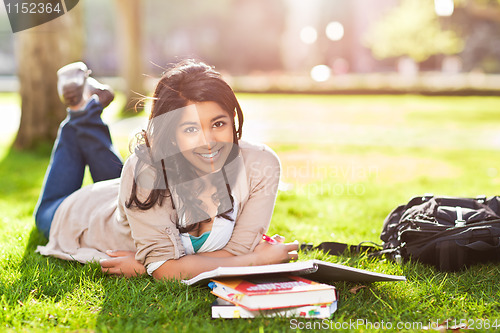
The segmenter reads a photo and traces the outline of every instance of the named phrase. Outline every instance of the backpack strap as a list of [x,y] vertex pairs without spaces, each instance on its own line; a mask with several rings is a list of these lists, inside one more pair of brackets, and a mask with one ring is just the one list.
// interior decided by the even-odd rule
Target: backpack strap
[[[300,245],[300,250],[305,252],[313,250],[321,250],[326,254],[339,256],[343,254],[347,251],[353,253],[374,253],[380,251],[382,247],[381,245],[371,242],[363,242],[357,245],[353,245],[344,243],[332,242],[323,242],[316,246],[310,243],[304,243]],[[370,245],[362,245],[364,244],[372,244]]]

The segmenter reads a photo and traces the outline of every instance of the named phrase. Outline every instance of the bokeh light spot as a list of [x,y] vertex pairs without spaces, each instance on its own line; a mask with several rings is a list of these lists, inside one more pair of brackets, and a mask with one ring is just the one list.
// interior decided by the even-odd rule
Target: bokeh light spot
[[435,11],[438,16],[450,16],[453,14],[454,10],[454,4],[453,0],[436,0],[434,1]]
[[342,39],[344,35],[344,28],[343,26],[340,22],[334,21],[328,24],[326,28],[326,34],[329,39],[333,41],[338,41]]
[[307,26],[303,28],[302,29],[300,33],[300,38],[302,41],[303,42],[307,44],[313,44],[317,39],[317,32],[315,28],[311,26]]
[[312,79],[317,82],[322,82],[326,81],[330,78],[331,72],[330,68],[328,66],[324,65],[317,65],[312,68],[310,74]]

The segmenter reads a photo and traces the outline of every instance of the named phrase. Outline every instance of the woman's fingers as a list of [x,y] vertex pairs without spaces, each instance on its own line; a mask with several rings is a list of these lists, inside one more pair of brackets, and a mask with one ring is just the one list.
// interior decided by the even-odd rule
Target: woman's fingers
[[123,275],[122,267],[121,267],[120,263],[120,259],[106,259],[100,261],[101,267],[101,271],[104,273],[111,275]]
[[265,241],[258,244],[254,250],[257,254],[259,259],[259,264],[274,264],[283,262],[287,262],[291,260],[297,260],[298,256],[297,252],[299,248],[299,243],[296,241],[289,243],[284,243],[284,237],[275,235],[272,239],[276,239],[277,243],[265,242]]
[[99,262],[102,268],[110,268],[114,266],[113,261],[113,259],[101,259]]
[[109,261],[110,260],[103,260],[100,262],[101,266],[101,270],[103,273],[110,274],[117,274],[117,268],[114,267]]
[[109,274],[116,275],[123,275],[127,277],[135,276],[140,275],[145,273],[146,271],[143,265],[136,261],[134,256],[134,252],[128,251],[122,251],[120,254],[118,250],[113,253],[119,255],[119,256],[108,259],[101,259],[100,262],[102,272]]
[[109,274],[117,275],[122,274],[121,265],[120,267],[121,261],[121,259],[117,258],[114,258],[110,259],[101,259],[100,262],[102,272]]
[[122,275],[122,273],[120,269],[116,268],[101,268],[102,272],[107,274],[114,275]]
[[292,251],[297,251],[299,247],[299,243],[296,241],[295,241],[291,243],[286,243],[285,245],[287,249],[289,252]]
[[286,248],[287,248],[289,260],[298,260],[298,255],[297,251],[299,247],[299,245],[298,241],[293,241],[295,242],[285,244]]
[[284,243],[285,239],[286,238],[280,235],[276,234],[271,237],[271,238],[275,240],[280,243]]
[[292,251],[288,253],[289,257],[289,260],[298,260],[298,255],[297,251]]

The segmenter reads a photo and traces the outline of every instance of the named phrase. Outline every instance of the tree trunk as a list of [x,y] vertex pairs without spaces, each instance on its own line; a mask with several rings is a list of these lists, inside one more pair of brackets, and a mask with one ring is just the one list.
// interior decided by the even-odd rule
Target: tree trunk
[[491,5],[479,4],[475,2],[469,1],[466,4],[465,9],[468,15],[472,17],[477,18],[483,20],[487,20],[495,22],[500,22],[500,7],[497,5],[489,4]]
[[[117,33],[121,50],[120,69],[121,75],[124,79],[125,83],[125,88],[126,102],[125,110],[133,110],[142,96],[146,94],[144,87],[144,78],[142,52],[141,13],[141,0],[115,0],[115,7],[117,10]],[[138,109],[141,106],[137,105]]]
[[20,125],[14,145],[16,149],[33,149],[41,143],[54,141],[59,123],[66,115],[65,108],[58,97],[57,88],[57,70],[68,63],[80,60],[82,55],[84,39],[82,15],[82,4],[64,15],[42,25],[16,33],[16,46],[21,99],[22,103],[21,109],[22,113]]

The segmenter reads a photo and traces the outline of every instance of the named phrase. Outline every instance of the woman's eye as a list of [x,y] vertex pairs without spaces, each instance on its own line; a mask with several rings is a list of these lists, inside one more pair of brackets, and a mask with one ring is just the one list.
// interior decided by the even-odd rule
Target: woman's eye
[[184,132],[187,133],[193,133],[197,132],[197,128],[195,127],[188,127],[184,129]]
[[218,128],[216,127],[221,127],[225,125],[225,122],[223,121],[218,121],[214,123],[213,126],[213,127]]

